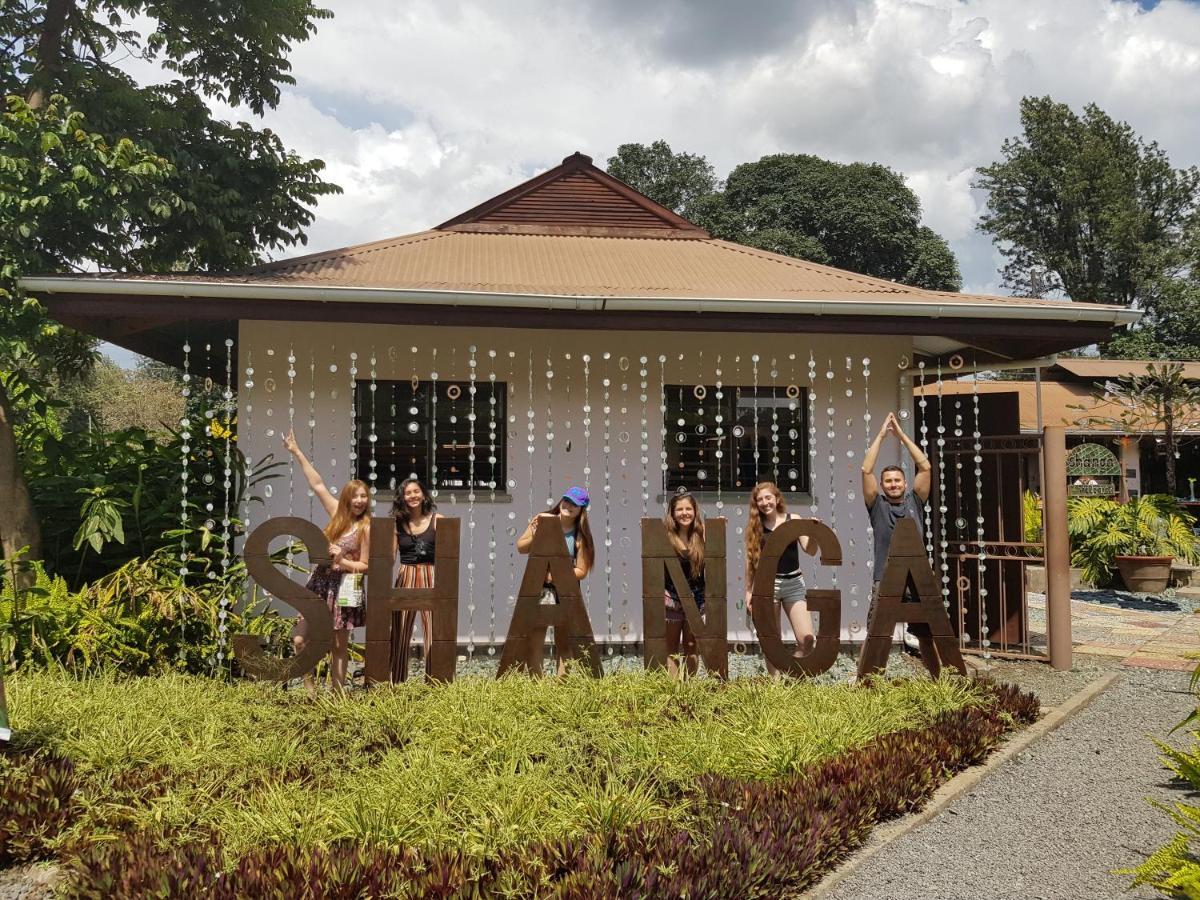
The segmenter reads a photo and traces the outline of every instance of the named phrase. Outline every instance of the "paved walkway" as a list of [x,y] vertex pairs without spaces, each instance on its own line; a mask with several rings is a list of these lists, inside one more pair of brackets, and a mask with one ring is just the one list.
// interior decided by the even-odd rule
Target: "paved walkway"
[[[1072,635],[1075,653],[1108,657],[1125,666],[1182,671],[1189,671],[1196,667],[1197,660],[1187,655],[1200,653],[1200,615],[1133,595],[1105,594],[1106,603],[1072,600]],[[1029,620],[1031,635],[1044,630],[1044,601],[1037,595],[1030,595]]]

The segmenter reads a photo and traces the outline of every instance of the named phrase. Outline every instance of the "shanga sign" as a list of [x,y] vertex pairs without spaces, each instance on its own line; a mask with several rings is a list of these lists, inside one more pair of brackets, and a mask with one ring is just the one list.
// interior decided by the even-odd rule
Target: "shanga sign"
[[[387,681],[393,612],[425,610],[431,613],[433,634],[426,670],[431,680],[453,680],[457,657],[460,519],[440,519],[433,587],[403,588],[394,586],[395,555],[392,518],[373,518],[367,586],[365,673],[368,684]],[[591,624],[562,531],[555,527],[537,528],[501,655],[498,675],[515,669],[540,674],[546,629],[554,627],[556,652],[560,659],[576,659],[596,677],[602,672]],[[923,662],[935,678],[943,664],[967,674],[960,650],[914,522],[904,518],[897,523],[868,623],[868,635],[859,659],[859,676],[882,671],[897,624],[917,625]],[[703,614],[694,602],[679,561],[667,540],[661,518],[642,519],[642,573],[646,668],[664,667],[667,661],[664,592],[667,577],[673,582],[708,672],[727,677],[726,519],[707,520],[706,561],[710,590]],[[249,574],[259,586],[303,615],[308,625],[305,648],[291,658],[269,657],[255,636],[235,636],[234,652],[244,672],[254,678],[286,681],[311,671],[332,648],[333,618],[325,600],[282,573],[270,557],[269,546],[274,537],[291,537],[304,544],[312,563],[329,563],[328,542],[318,526],[298,517],[278,517],[260,524],[247,539],[244,555]],[[754,626],[765,657],[780,671],[792,676],[816,675],[832,667],[840,646],[841,591],[821,588],[807,590],[808,609],[820,615],[815,645],[806,656],[786,651],[774,606],[774,575],[779,556],[802,536],[823,566],[841,566],[841,544],[833,530],[818,518],[800,518],[784,522],[766,539],[752,588]],[[552,579],[559,603],[541,604],[542,586]],[[549,514],[547,525],[557,522],[557,515]]]

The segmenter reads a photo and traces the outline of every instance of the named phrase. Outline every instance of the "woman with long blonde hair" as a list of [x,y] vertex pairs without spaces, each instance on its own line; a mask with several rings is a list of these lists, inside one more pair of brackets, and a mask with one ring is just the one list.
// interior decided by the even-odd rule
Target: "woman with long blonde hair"
[[[330,668],[330,684],[336,692],[344,691],[349,659],[349,642],[351,630],[364,624],[362,577],[367,572],[370,541],[370,498],[368,486],[359,479],[347,481],[336,498],[327,488],[322,478],[297,445],[292,431],[283,438],[285,449],[295,458],[314,493],[331,519],[323,532],[329,542],[330,563],[315,566],[306,584],[307,588],[325,599],[333,617],[333,645]],[[305,645],[307,624],[301,616],[293,633],[293,641],[297,652]],[[311,676],[305,676],[305,683],[311,692],[316,689]],[[355,585],[342,583],[347,576],[357,579]]]
[[[705,526],[699,505],[689,491],[681,487],[669,500],[664,521],[667,537],[678,558],[693,599],[703,614],[705,595]],[[666,640],[668,659],[668,672],[675,677],[681,677],[679,659],[681,647],[686,673],[693,676],[698,669],[698,657],[695,637],[687,620],[679,593],[668,572],[665,583],[666,627]]]
[[[804,654],[811,651],[815,643],[812,619],[805,600],[806,588],[800,567],[799,552],[807,550],[808,540],[806,536],[790,544],[778,559],[774,582],[774,592],[777,617],[780,605],[787,616],[799,646]],[[753,585],[766,537],[783,523],[798,516],[788,513],[782,494],[773,482],[760,482],[753,488],[749,504],[748,521],[745,532],[746,554],[746,582],[745,597],[747,609],[751,609]],[[774,669],[768,661],[768,669],[774,673]]]

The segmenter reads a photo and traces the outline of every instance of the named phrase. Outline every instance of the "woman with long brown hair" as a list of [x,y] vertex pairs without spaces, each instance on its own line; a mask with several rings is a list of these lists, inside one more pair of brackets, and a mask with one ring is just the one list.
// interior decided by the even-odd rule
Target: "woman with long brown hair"
[[[402,482],[396,490],[392,511],[396,524],[394,551],[399,556],[400,566],[395,586],[405,588],[428,588],[433,586],[436,557],[436,523],[442,516],[436,512],[436,504],[419,478],[411,477]],[[393,612],[390,660],[392,682],[407,680],[412,637],[417,615],[413,611]],[[427,609],[420,612],[425,660],[428,665],[432,643],[432,615]]]
[[[363,577],[368,567],[370,516],[370,498],[368,486],[359,479],[347,481],[336,498],[327,488],[322,478],[297,445],[292,431],[283,438],[285,449],[295,458],[314,493],[331,519],[323,532],[329,542],[330,563],[315,566],[306,584],[307,588],[325,599],[333,617],[333,645],[330,668],[330,684],[334,691],[344,691],[349,659],[349,642],[351,630],[364,624]],[[307,625],[301,616],[293,632],[293,641],[297,652],[304,647]],[[305,685],[313,692],[317,686],[310,676],[305,676]],[[354,583],[344,583],[347,577],[354,578]]]
[[[573,486],[566,491],[559,501],[544,512],[533,517],[516,544],[517,552],[524,554],[529,554],[538,525],[539,515],[557,515],[573,566],[575,577],[581,582],[588,574],[595,562],[595,547],[588,518],[589,494],[583,487]],[[558,603],[558,593],[549,576],[542,590],[541,599],[543,603]],[[559,658],[556,670],[562,675],[565,671],[565,660]]]
[[[781,605],[791,625],[797,642],[804,655],[811,651],[815,642],[812,620],[805,600],[806,588],[800,568],[799,552],[807,550],[808,537],[801,537],[787,547],[778,560],[774,581],[775,615]],[[773,482],[759,482],[753,489],[750,500],[747,527],[745,531],[746,553],[746,607],[751,610],[753,585],[766,537],[787,520],[800,517],[787,512],[783,496]],[[768,661],[768,670],[774,673],[774,669]]]
[[[664,521],[667,537],[678,558],[693,599],[703,614],[705,598],[705,528],[700,508],[689,491],[681,487],[670,499]],[[685,671],[693,676],[698,669],[698,657],[695,637],[687,620],[679,593],[668,573],[664,601],[666,605],[666,639],[668,659],[668,672],[675,677],[681,677],[679,656],[682,645]]]

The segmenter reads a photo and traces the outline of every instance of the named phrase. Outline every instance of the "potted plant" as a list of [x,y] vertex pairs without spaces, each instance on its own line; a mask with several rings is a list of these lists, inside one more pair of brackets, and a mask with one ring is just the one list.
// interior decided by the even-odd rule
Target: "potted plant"
[[1200,561],[1200,541],[1192,530],[1194,519],[1181,510],[1174,499],[1165,495],[1147,495],[1123,503],[1098,497],[1076,497],[1068,501],[1068,525],[1072,546],[1072,564],[1082,569],[1085,581],[1100,586],[1111,582],[1116,568],[1128,590],[1148,593],[1161,593],[1168,586],[1172,561],[1176,558],[1193,565]]

